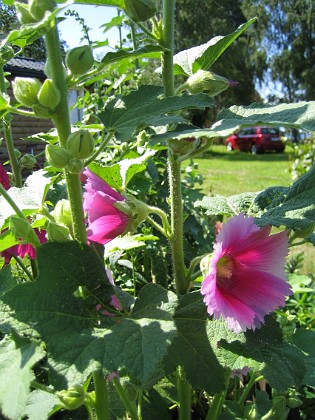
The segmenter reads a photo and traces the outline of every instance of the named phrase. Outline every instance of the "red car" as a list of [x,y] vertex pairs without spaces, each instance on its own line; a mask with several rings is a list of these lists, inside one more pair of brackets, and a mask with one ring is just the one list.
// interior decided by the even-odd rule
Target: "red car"
[[224,141],[228,151],[238,149],[242,151],[250,151],[254,154],[266,151],[270,151],[283,152],[285,148],[285,144],[282,138],[281,133],[279,129],[274,127],[267,127],[258,126],[254,127],[249,127],[243,128],[235,132],[232,136],[229,137]]

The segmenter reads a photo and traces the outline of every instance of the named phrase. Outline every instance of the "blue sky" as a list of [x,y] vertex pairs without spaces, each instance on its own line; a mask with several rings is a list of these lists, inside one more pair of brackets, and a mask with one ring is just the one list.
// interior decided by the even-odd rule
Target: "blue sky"
[[[101,6],[77,5],[72,5],[62,11],[59,16],[63,16],[65,11],[69,9],[78,12],[80,16],[84,19],[86,24],[92,30],[88,32],[92,41],[102,41],[107,38],[109,39],[109,43],[113,48],[119,39],[118,28],[113,28],[104,34],[102,29],[99,28],[102,24],[107,23],[115,16],[117,16],[117,9],[113,7]],[[86,43],[87,42],[80,43],[80,39],[82,38],[82,34],[81,27],[74,17],[68,17],[58,25],[60,33],[62,39],[67,42],[69,48],[72,48]],[[107,47],[96,49],[96,53],[104,53],[110,51],[111,49]]]

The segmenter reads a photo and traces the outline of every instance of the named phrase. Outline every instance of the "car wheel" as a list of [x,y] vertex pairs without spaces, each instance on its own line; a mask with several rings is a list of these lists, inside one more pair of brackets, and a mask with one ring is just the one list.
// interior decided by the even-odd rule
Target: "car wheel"
[[228,152],[233,151],[233,146],[231,142],[227,142],[226,144],[226,148]]
[[256,154],[260,151],[259,150],[256,144],[252,144],[251,147],[251,152],[252,154]]

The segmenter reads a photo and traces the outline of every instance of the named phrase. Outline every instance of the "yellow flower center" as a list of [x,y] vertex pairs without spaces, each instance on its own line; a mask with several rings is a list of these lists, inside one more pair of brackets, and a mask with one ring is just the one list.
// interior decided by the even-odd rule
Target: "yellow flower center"
[[219,259],[216,266],[217,272],[217,281],[220,286],[224,286],[227,287],[230,283],[229,279],[231,279],[232,275],[233,267],[234,265],[232,259],[226,256],[224,256]]

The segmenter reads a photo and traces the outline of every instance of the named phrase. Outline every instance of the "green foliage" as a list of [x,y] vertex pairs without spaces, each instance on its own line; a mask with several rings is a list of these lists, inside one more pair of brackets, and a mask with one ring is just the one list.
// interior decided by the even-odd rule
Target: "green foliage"
[[19,418],[24,412],[29,392],[30,385],[35,376],[32,369],[36,362],[46,356],[42,346],[33,340],[13,334],[11,337],[7,336],[0,342],[0,391],[0,405],[2,413],[9,418]]
[[315,145],[314,138],[312,137],[303,142],[304,143],[294,144],[294,161],[291,168],[292,178],[293,181],[297,179],[300,176],[307,172],[315,163]]

